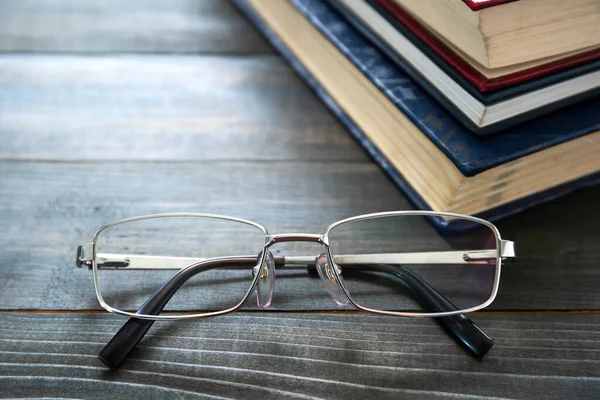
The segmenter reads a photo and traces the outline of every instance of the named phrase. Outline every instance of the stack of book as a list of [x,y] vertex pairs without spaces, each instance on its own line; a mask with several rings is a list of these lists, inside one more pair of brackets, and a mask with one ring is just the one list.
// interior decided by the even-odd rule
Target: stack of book
[[[470,214],[494,220],[564,194],[578,188],[600,182],[600,3],[595,0],[376,0],[233,0],[261,31],[414,203],[420,209]],[[433,220],[441,229],[461,229],[450,220]]]

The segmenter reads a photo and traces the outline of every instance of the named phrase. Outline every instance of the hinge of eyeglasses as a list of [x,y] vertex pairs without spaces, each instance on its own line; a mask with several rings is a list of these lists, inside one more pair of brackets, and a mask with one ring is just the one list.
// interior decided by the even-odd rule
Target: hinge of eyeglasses
[[517,260],[515,251],[515,247],[514,242],[507,240],[502,240],[501,243],[501,255],[502,261],[507,262],[513,263]]
[[[467,262],[470,261],[474,261],[480,259],[496,258],[498,254],[494,251],[490,250],[479,250],[475,251],[470,251],[463,254],[463,260]],[[514,262],[516,259],[514,247],[514,242],[506,240],[501,240],[500,256],[503,261],[507,261]]]
[[77,247],[76,258],[76,265],[79,269],[86,265],[90,270],[92,267],[92,260],[93,246],[92,242],[87,244],[81,245]]

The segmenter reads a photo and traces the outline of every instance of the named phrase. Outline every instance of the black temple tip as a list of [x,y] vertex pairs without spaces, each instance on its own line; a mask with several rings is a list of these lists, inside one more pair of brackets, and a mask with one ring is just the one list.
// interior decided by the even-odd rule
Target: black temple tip
[[153,320],[147,320],[134,318],[130,318],[102,350],[99,354],[99,358],[109,369],[117,370],[130,353],[136,346],[150,328],[154,322]]
[[493,340],[467,316],[463,314],[437,318],[438,322],[461,344],[467,348],[474,356],[479,357],[485,356],[493,346]]

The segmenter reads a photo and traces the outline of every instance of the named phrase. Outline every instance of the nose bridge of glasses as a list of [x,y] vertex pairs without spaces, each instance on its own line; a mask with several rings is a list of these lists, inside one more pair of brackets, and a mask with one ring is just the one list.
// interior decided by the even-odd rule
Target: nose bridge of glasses
[[326,244],[324,236],[319,234],[299,233],[287,233],[285,234],[276,234],[267,236],[267,247],[271,246],[277,243],[290,242],[310,242],[315,243]]

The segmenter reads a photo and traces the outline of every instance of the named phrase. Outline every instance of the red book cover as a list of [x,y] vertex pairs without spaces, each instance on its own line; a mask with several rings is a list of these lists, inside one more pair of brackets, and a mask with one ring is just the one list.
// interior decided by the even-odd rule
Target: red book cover
[[[481,92],[489,92],[515,85],[572,67],[600,59],[600,49],[596,49],[569,57],[503,76],[494,78],[489,78],[482,74],[468,62],[433,34],[425,27],[403,10],[392,0],[377,0],[388,12],[426,45],[432,49],[447,63]],[[500,2],[506,2],[515,0],[481,0],[477,3],[495,3],[487,6],[495,5]],[[462,0],[467,4],[474,0]]]
[[492,7],[519,0],[462,0],[471,10],[476,11],[486,8]]

